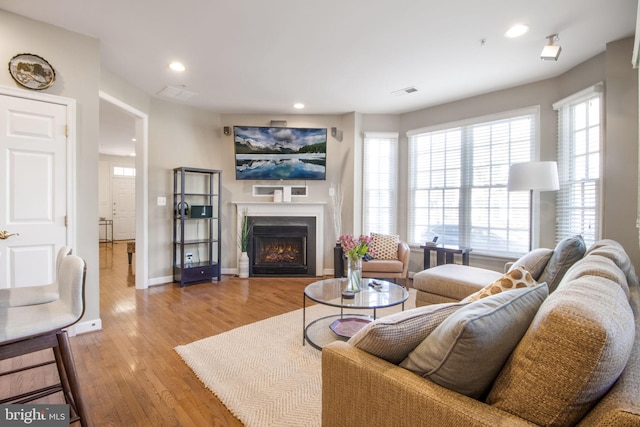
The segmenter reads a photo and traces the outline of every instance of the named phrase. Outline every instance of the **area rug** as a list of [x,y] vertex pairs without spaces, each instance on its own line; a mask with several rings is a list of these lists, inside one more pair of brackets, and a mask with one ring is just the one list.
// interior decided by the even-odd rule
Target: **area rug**
[[[321,426],[321,352],[308,344],[303,346],[303,325],[302,308],[188,344],[176,347],[176,351],[197,376],[246,427]],[[306,309],[306,323],[326,315],[337,314],[337,308],[320,305],[314,305]],[[378,317],[402,310],[400,305],[378,311]],[[415,290],[412,289],[404,309],[414,308],[415,304]]]

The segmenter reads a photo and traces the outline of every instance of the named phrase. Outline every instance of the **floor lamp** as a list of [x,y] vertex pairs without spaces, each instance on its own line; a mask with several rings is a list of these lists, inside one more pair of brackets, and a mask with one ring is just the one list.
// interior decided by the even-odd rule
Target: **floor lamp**
[[529,250],[532,251],[533,239],[533,195],[534,191],[555,191],[559,189],[557,163],[553,161],[541,161],[539,162],[532,162],[512,164],[509,170],[508,184],[507,187],[508,191],[530,191],[529,219]]

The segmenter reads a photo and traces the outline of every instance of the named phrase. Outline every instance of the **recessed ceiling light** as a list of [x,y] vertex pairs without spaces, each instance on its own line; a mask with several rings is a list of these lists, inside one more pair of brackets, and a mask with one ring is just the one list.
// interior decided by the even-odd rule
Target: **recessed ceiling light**
[[182,63],[178,62],[173,62],[169,64],[169,68],[177,72],[183,72],[187,69],[186,68]]
[[505,32],[505,36],[509,38],[513,38],[521,36],[528,32],[530,28],[528,25],[524,24],[515,24]]
[[296,103],[292,106],[296,109],[302,109],[306,106],[302,103]]
[[136,142],[137,141],[136,138],[132,138],[131,140],[132,142]]

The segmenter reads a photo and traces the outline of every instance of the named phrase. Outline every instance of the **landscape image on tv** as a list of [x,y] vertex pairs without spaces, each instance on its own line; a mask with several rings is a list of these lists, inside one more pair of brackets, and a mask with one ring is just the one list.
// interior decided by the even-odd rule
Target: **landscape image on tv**
[[236,169],[236,179],[271,180],[326,180],[326,154],[327,128],[252,127],[234,126],[234,138]]

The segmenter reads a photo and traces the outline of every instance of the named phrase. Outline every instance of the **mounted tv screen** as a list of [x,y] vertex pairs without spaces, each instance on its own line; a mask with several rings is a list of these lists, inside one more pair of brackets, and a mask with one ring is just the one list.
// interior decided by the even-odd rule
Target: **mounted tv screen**
[[234,126],[234,138],[236,169],[236,180],[326,180],[326,154],[327,128],[302,128]]

